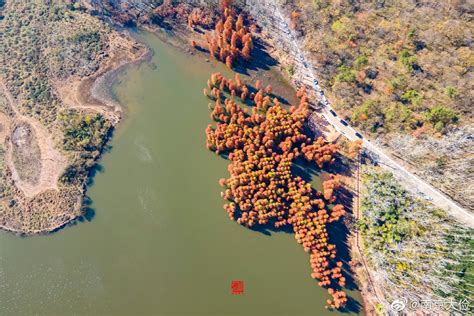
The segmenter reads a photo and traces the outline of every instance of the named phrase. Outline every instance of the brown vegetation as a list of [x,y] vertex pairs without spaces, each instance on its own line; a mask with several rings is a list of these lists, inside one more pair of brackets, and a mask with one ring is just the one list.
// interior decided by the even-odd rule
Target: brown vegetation
[[406,0],[380,4],[376,1],[355,2],[319,0],[311,2],[305,1],[294,1],[294,8],[301,11],[301,29],[304,33],[306,47],[311,53],[322,85],[331,91],[336,109],[350,118],[351,122],[368,132],[379,134],[402,132],[410,134],[422,127],[426,133],[446,132],[459,123],[472,123],[472,79],[469,59],[472,54],[471,32],[473,28],[472,15],[465,2],[426,2],[416,3]]
[[[240,224],[248,227],[272,225],[276,228],[291,226],[295,234],[295,238],[310,255],[312,277],[319,280],[319,285],[327,288],[333,300],[328,300],[328,306],[338,308],[344,306],[347,300],[345,293],[340,289],[345,286],[345,279],[342,275],[342,262],[337,262],[335,245],[329,243],[328,224],[339,219],[345,213],[343,205],[337,205],[330,209],[326,205],[334,201],[333,196],[325,192],[324,197],[300,177],[292,174],[291,167],[299,156],[313,162],[321,168],[326,164],[333,163],[337,145],[327,143],[321,138],[314,140],[304,134],[303,129],[309,113],[307,99],[304,94],[300,95],[300,104],[285,110],[276,98],[272,100],[261,88],[257,80],[255,89],[242,83],[238,75],[234,79],[226,79],[219,73],[214,73],[208,83],[209,92],[205,91],[214,101],[214,105],[210,104],[212,110],[211,118],[217,122],[216,128],[209,124],[206,130],[208,148],[218,154],[227,154],[231,162],[229,166],[230,178],[218,181],[226,189],[221,195],[230,202],[224,206],[230,218]],[[236,95],[245,96],[240,99],[253,107],[250,114],[235,102]],[[226,92],[231,97],[225,97]],[[250,101],[245,97],[250,95]]]
[[230,1],[221,2],[223,12],[221,18],[216,22],[214,32],[206,35],[207,48],[211,57],[216,58],[222,62],[225,62],[228,67],[232,68],[234,62],[239,58],[246,60],[250,59],[253,46],[252,36],[245,26],[244,16],[240,14],[236,17],[235,10],[230,7]]
[[[114,53],[116,46],[111,47],[111,30],[100,20],[82,11],[80,7],[56,2],[49,5],[39,2],[18,1],[7,3],[3,11],[4,17],[0,21],[0,36],[3,46],[0,52],[0,108],[3,127],[9,127],[7,131],[2,131],[0,158],[0,228],[26,234],[32,234],[52,231],[82,215],[81,206],[88,174],[102,150],[108,137],[111,123],[103,117],[84,113],[95,108],[83,107],[80,112],[67,109],[56,89],[56,83],[72,82],[72,78],[82,84],[81,78],[94,77]],[[70,98],[67,104],[79,107],[77,100]],[[73,173],[75,181],[68,181]]]
[[472,33],[473,25],[472,12],[467,1],[443,2],[424,1],[416,2],[406,0],[389,2],[369,1],[331,1],[327,0],[309,1],[295,0],[286,2],[286,11],[288,15],[295,11],[300,13],[297,31],[320,83],[334,108],[344,119],[363,131],[370,138],[378,138],[378,145],[388,145],[385,149],[402,160],[405,167],[425,179],[464,206],[472,210],[474,203],[471,185],[466,185],[466,171],[474,160],[470,149],[474,143],[472,135],[473,118],[472,103],[473,96],[472,55]]

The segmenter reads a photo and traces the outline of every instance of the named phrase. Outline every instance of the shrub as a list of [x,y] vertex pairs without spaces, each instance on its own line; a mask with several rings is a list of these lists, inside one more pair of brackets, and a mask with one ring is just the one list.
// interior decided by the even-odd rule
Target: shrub
[[451,109],[445,107],[441,105],[437,105],[429,110],[425,115],[425,119],[433,124],[434,126],[437,130],[441,130],[447,125],[451,123],[456,123],[458,122],[458,118]]
[[335,78],[335,82],[346,82],[351,83],[356,82],[356,76],[354,72],[345,65],[341,65],[343,66],[338,67],[338,73]]
[[63,123],[64,131],[64,149],[71,151],[100,151],[105,143],[106,142],[111,125],[104,117],[99,114],[89,115],[84,115],[73,113],[69,113],[60,117]]
[[338,20],[334,22],[333,23],[331,26],[331,30],[336,33],[342,33],[345,29],[345,27],[341,20]]
[[418,91],[411,89],[407,91],[401,96],[401,100],[412,103],[414,105],[418,105],[421,103],[422,99],[422,97]]
[[448,97],[453,98],[456,96],[456,89],[454,87],[450,86],[448,86],[447,88],[446,86],[445,92]]
[[444,298],[452,298],[458,301],[463,298],[470,297],[474,286],[472,274],[474,267],[471,256],[474,246],[471,236],[474,230],[462,227],[446,216],[444,212],[421,200],[415,198],[402,188],[391,174],[376,167],[366,166],[363,170],[363,180],[364,190],[361,209],[363,215],[358,225],[361,232],[366,253],[379,285],[388,301],[401,297],[409,297],[415,301],[434,300]]
[[359,55],[354,61],[354,66],[357,68],[368,64],[368,58],[364,53],[363,55]]
[[410,51],[407,49],[403,49],[399,54],[399,59],[402,64],[406,66],[407,69],[411,71],[414,70],[414,65],[416,61],[416,57],[411,55]]
[[388,83],[389,87],[393,90],[401,88],[406,85],[406,80],[405,76],[401,75],[399,75],[389,80]]
[[295,71],[294,73],[294,64],[290,64],[287,70],[287,71],[290,77],[294,75]]

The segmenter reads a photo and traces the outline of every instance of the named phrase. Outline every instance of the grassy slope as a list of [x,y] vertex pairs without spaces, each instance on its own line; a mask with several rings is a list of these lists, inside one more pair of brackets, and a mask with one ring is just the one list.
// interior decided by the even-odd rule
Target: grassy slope
[[378,1],[336,1],[316,0],[312,1],[295,1],[303,10],[303,16],[306,48],[313,53],[322,71],[323,83],[336,97],[336,107],[351,118],[352,122],[371,132],[382,133],[402,130],[410,134],[419,127],[432,128],[442,131],[457,119],[452,119],[455,115],[462,123],[469,122],[472,117],[469,83],[472,79],[469,68],[472,64],[471,30],[474,26],[467,5],[452,5],[430,1],[420,1],[418,6],[412,1],[387,1],[382,4]]
[[[9,2],[3,7],[3,17],[0,21],[0,78],[14,97],[16,110],[23,117],[36,119],[56,137],[58,147],[67,157],[72,167],[67,168],[60,180],[59,191],[47,190],[31,198],[26,198],[13,182],[9,168],[3,164],[0,173],[0,225],[8,229],[28,233],[48,231],[78,216],[77,204],[81,198],[88,171],[99,154],[111,124],[95,114],[84,114],[68,109],[56,95],[54,84],[54,80],[64,80],[73,76],[83,77],[94,73],[107,56],[109,29],[105,24],[96,18],[61,1],[54,1],[48,5],[41,1],[15,1],[15,3]],[[9,115],[12,120],[19,120],[10,110]],[[1,112],[7,112],[8,108],[2,105]],[[75,179],[70,181],[72,173]]]
[[472,296],[474,264],[471,259],[474,248],[472,237],[473,230],[459,227],[442,212],[424,201],[416,199],[403,189],[389,173],[382,171],[378,168],[369,166],[363,169],[363,178],[364,190],[361,208],[362,218],[358,223],[364,242],[365,253],[373,270],[373,274],[385,297],[389,304],[395,299],[403,297],[420,302],[424,300],[447,300],[451,298],[457,302],[464,299],[469,301]]
[[474,59],[472,47],[473,14],[466,1],[443,2],[437,1],[371,1],[287,0],[287,8],[302,11],[296,27],[303,32],[305,47],[309,51],[321,82],[338,112],[367,133],[388,143],[390,149],[409,163],[424,177],[467,207],[474,208],[474,198],[465,183],[465,174],[466,166],[474,162],[474,158],[467,149],[474,145],[472,140],[459,141],[459,135],[473,135],[473,117],[472,104],[474,84],[472,70]]

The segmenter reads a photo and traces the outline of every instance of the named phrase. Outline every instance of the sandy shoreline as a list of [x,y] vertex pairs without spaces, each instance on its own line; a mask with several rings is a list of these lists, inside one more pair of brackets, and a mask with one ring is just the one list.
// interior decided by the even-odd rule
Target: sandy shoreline
[[109,42],[110,46],[108,53],[110,57],[103,62],[95,73],[87,77],[73,77],[63,82],[55,82],[57,91],[64,104],[71,108],[81,110],[97,112],[103,115],[111,121],[114,126],[122,119],[122,106],[115,101],[111,93],[110,88],[117,76],[128,66],[132,64],[137,64],[146,59],[149,54],[149,49],[144,45],[135,40],[126,29],[120,29],[116,28],[111,31]]
[[[97,76],[89,90],[90,96],[99,103],[107,107],[119,116],[119,121],[115,122],[118,123],[122,119],[123,111],[123,107],[114,98],[111,89],[113,84],[119,75],[131,65],[137,65],[143,62],[149,61],[154,53],[142,43],[139,43],[144,47],[145,51],[139,57],[125,61],[120,61],[115,64],[109,69]],[[124,32],[128,32],[127,37],[135,39],[128,31],[121,31]]]

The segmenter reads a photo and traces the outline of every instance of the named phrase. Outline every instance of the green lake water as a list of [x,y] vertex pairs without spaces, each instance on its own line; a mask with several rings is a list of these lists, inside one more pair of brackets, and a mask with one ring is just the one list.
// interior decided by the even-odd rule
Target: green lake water
[[[23,238],[7,233],[0,233],[0,315],[316,315],[337,315],[324,309],[327,294],[310,276],[309,257],[296,242],[292,234],[280,232],[269,235],[247,229],[231,221],[222,207],[218,179],[227,176],[227,161],[206,149],[204,130],[210,122],[207,100],[201,92],[212,71],[228,72],[223,65],[205,61],[203,57],[190,56],[162,42],[154,35],[141,33],[140,37],[155,51],[151,62],[129,67],[119,78],[114,87],[115,96],[125,108],[126,116],[110,143],[111,149],[100,162],[103,170],[96,174],[88,191],[95,214],[90,222],[83,222],[50,235]],[[232,280],[244,280],[244,295],[231,295]]]

